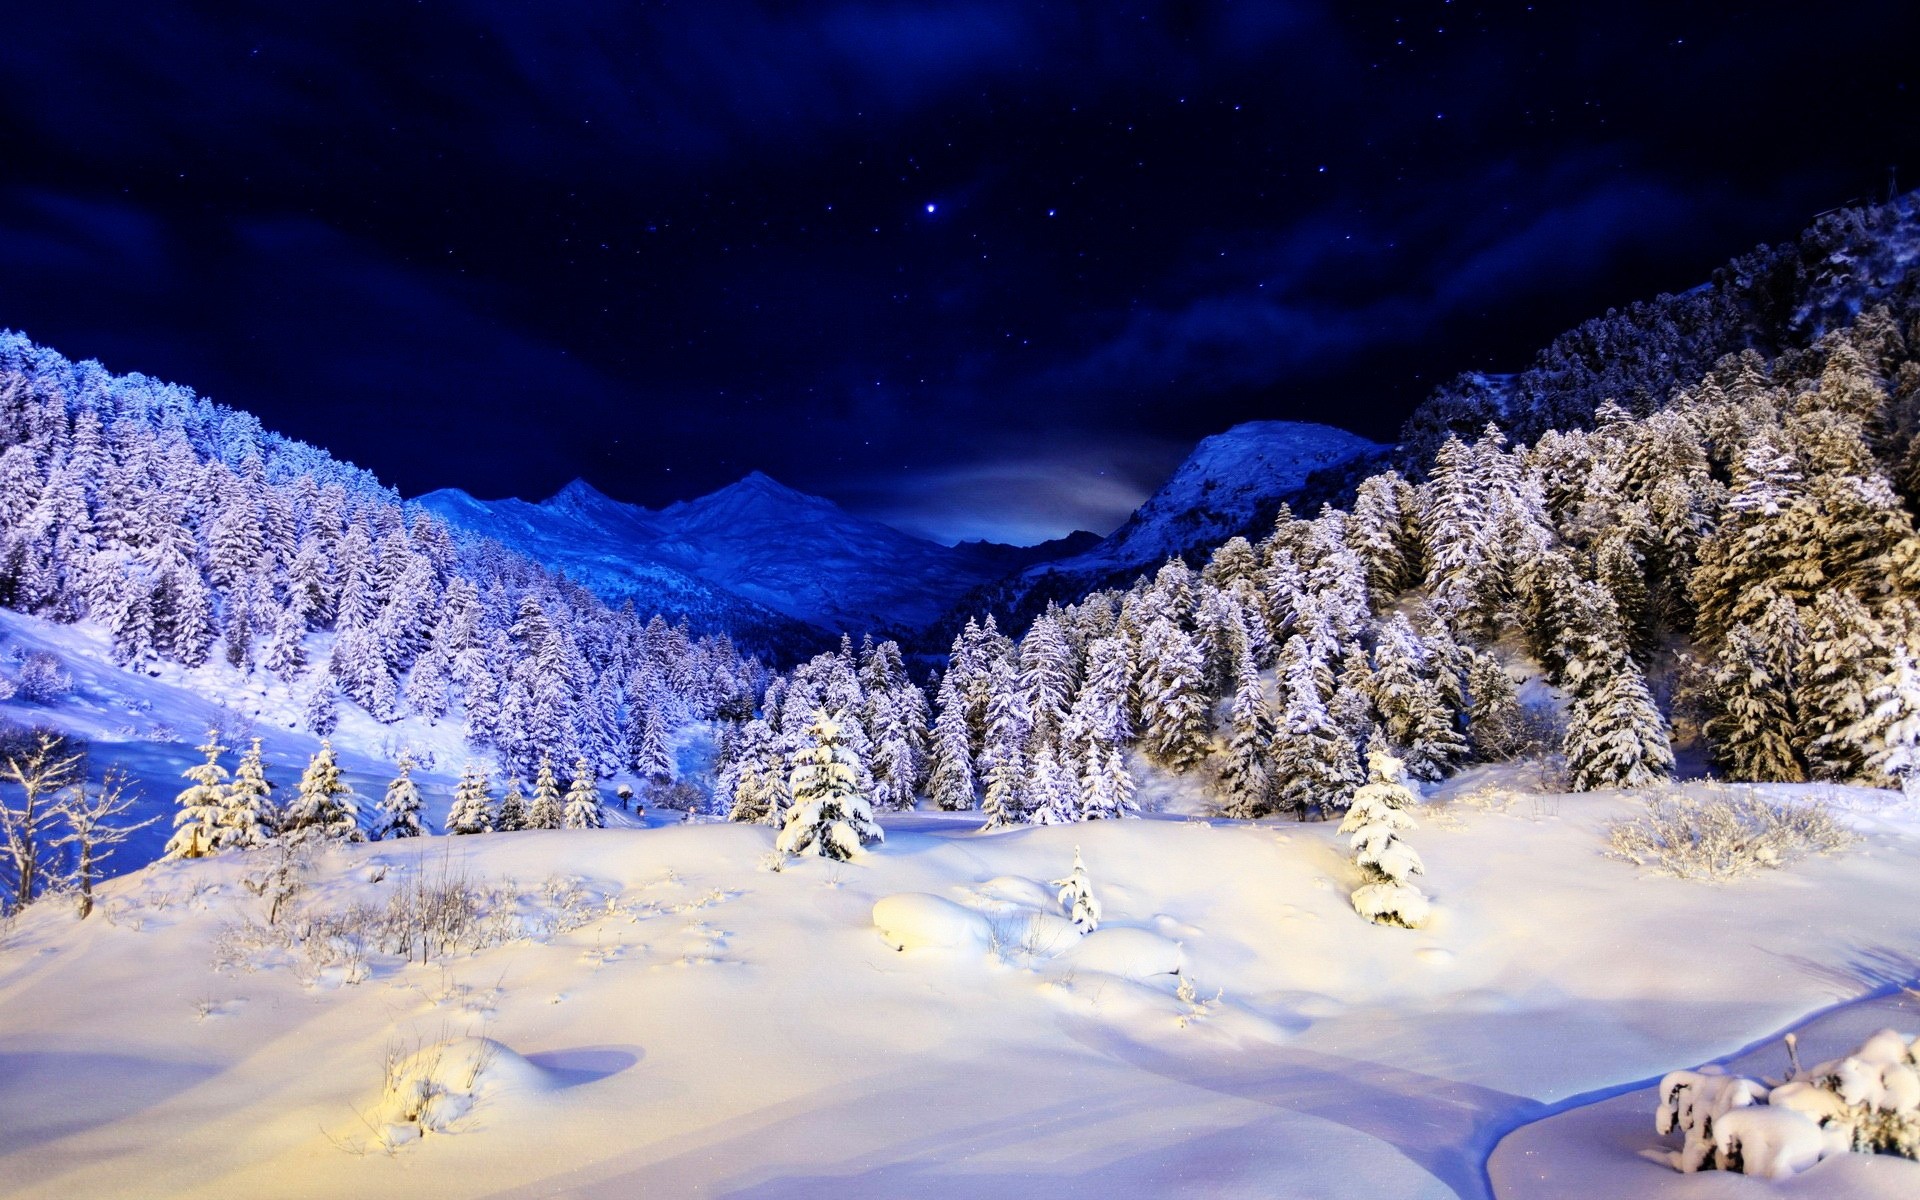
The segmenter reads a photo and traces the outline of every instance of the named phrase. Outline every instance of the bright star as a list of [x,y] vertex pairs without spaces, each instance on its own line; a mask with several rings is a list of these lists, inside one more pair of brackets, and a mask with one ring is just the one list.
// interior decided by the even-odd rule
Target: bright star
[[936,211],[937,205],[934,203],[927,203],[925,206],[925,213],[932,214]]

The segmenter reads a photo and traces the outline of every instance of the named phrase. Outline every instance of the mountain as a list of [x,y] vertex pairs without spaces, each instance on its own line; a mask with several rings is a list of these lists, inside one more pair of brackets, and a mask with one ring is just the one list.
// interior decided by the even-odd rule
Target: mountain
[[946,547],[846,511],[830,500],[795,490],[757,471],[711,494],[656,510],[615,500],[578,479],[545,501],[481,500],[455,488],[430,493],[415,502],[451,525],[491,538],[567,574],[612,603],[632,598],[639,609],[685,618],[699,630],[726,630],[742,643],[790,655],[845,632],[909,636],[924,630],[933,643],[950,636],[947,614],[975,610],[973,597],[1066,596],[1150,569],[1166,558],[1269,522],[1281,501],[1299,490],[1313,473],[1377,453],[1380,447],[1348,432],[1315,423],[1251,422],[1202,441],[1174,474],[1119,530],[1104,539],[1084,530],[1031,548],[976,541]]
[[1254,421],[1202,440],[1167,480],[1117,531],[1089,547],[1048,560],[1035,562],[966,596],[944,619],[928,629],[922,649],[933,649],[967,619],[990,611],[1007,630],[1021,629],[1051,601],[1067,602],[1104,587],[1123,586],[1172,557],[1207,549],[1235,535],[1264,535],[1281,505],[1310,491],[1318,478],[1380,459],[1388,449],[1340,428],[1306,422]]
[[431,493],[416,503],[457,527],[493,538],[566,573],[611,602],[632,598],[639,608],[686,619],[701,629],[727,630],[744,643],[792,651],[847,633],[906,634],[934,620],[968,591],[1036,560],[1035,555],[1080,549],[1092,534],[1030,549],[979,542],[944,547],[846,511],[830,500],[797,491],[757,471],[714,493],[656,510],[611,499],[579,479],[539,504],[513,498],[483,502],[455,488]]

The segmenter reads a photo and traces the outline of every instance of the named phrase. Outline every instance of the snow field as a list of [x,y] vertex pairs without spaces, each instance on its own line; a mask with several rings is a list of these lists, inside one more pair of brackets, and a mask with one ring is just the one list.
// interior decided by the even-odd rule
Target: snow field
[[[100,915],[82,924],[53,904],[29,909],[0,953],[0,1169],[20,1196],[276,1195],[1221,1196],[1486,1196],[1482,1160],[1500,1138],[1570,1097],[1713,1059],[1878,983],[1920,935],[1919,814],[1883,793],[1846,792],[1860,847],[1721,886],[1651,876],[1602,855],[1606,823],[1637,810],[1632,796],[1526,797],[1482,770],[1418,808],[1433,920],[1419,931],[1372,926],[1353,913],[1347,895],[1360,878],[1334,825],[1150,819],[982,833],[937,813],[889,816],[887,840],[845,864],[810,858],[765,871],[772,830],[732,825],[524,833],[336,847],[317,860],[297,910],[336,915],[423,877],[471,881],[486,934],[423,963],[368,946],[362,973],[303,969],[304,950],[267,946],[253,970],[209,966],[225,930],[264,918],[240,857],[158,865],[106,885]],[[1711,1195],[1722,1182],[1636,1157],[1658,1142],[1646,1104],[1636,1107],[1625,1194]],[[1077,937],[1056,895],[1078,847],[1103,911],[1099,933]],[[406,1120],[413,1101],[437,1087],[428,1120]]]

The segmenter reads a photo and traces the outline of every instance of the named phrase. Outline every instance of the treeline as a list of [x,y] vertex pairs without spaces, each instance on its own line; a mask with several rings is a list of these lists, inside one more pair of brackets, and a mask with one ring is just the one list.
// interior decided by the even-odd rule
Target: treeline
[[471,746],[498,751],[510,772],[529,776],[541,760],[589,761],[599,773],[670,774],[666,745],[674,726],[752,707],[764,670],[723,637],[699,637],[626,608],[613,611],[583,588],[489,541],[458,536],[359,469],[262,428],[256,418],[138,374],[114,376],[94,362],[73,363],[15,333],[0,336],[0,604],[65,623],[91,618],[109,631],[116,659],[134,671],[162,661],[199,669],[218,659],[244,675],[263,673],[300,699],[307,729],[323,737],[334,731],[341,705],[353,705],[378,722],[459,720]]

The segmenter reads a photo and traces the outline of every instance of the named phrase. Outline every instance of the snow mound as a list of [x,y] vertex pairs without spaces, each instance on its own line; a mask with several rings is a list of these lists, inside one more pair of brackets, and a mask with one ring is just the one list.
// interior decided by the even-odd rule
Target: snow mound
[[929,948],[988,950],[994,943],[994,931],[986,916],[944,898],[924,893],[902,893],[884,897],[873,905],[872,919],[883,940],[898,950]]
[[506,1094],[537,1094],[554,1089],[548,1074],[505,1045],[490,1038],[469,1036],[450,1039],[422,1047],[409,1054],[390,1053],[382,1096],[368,1120],[388,1147],[404,1144],[430,1133],[454,1133],[480,1100]]
[[1096,971],[1140,982],[1153,982],[1181,973],[1184,962],[1180,944],[1144,929],[1106,927],[1087,934],[1063,956],[1075,969]]

